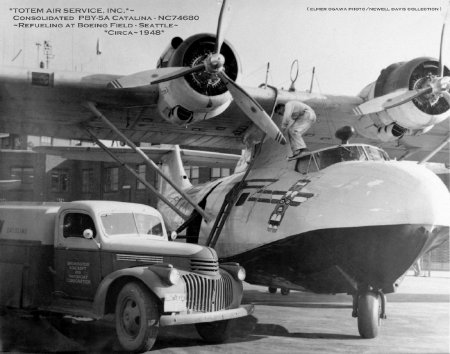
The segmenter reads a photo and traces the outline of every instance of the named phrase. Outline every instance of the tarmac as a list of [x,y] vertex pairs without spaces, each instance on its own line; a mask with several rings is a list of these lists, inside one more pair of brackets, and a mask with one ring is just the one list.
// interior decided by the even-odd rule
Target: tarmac
[[[450,353],[450,272],[431,272],[431,277],[415,277],[411,275],[406,276],[397,293],[388,294],[387,319],[382,321],[382,326],[378,337],[374,339],[362,339],[358,333],[356,319],[351,317],[351,297],[345,294],[331,295],[322,295],[292,291],[289,295],[269,294],[266,287],[245,284],[243,303],[255,303],[255,312],[250,316],[233,321],[231,338],[223,344],[213,345],[204,343],[197,334],[193,326],[180,326],[161,328],[159,337],[151,353],[332,353]],[[105,353],[117,350],[114,330],[110,323],[76,321],[68,319],[58,331],[46,318],[0,316],[0,351],[5,352],[68,352]]]

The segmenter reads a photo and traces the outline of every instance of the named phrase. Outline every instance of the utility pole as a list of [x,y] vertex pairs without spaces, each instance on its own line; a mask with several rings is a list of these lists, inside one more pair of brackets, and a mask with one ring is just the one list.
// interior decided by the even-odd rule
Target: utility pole
[[37,48],[37,64],[39,68],[40,65],[40,49],[41,43],[37,42],[35,44]]
[[52,47],[49,41],[44,41],[44,55],[46,59],[46,69],[50,68],[49,67],[49,61],[54,58],[54,55],[52,53]]

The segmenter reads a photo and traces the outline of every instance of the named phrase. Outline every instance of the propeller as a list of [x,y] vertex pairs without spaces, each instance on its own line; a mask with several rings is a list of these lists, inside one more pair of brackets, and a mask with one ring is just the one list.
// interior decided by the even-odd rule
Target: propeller
[[202,63],[191,67],[176,67],[174,71],[167,75],[162,76],[150,83],[156,84],[172,80],[194,73],[202,71],[208,74],[213,78],[219,78],[225,84],[233,99],[238,106],[253,123],[270,137],[281,144],[286,144],[286,139],[267,113],[264,110],[257,101],[252,98],[249,94],[226,74],[224,68],[225,58],[220,52],[224,39],[224,33],[230,19],[231,6],[227,0],[223,0],[218,22],[214,52],[208,54]]
[[437,75],[431,75],[425,78],[426,80],[420,89],[406,90],[399,90],[376,98],[368,101],[360,105],[353,110],[356,115],[368,114],[380,112],[406,103],[415,99],[423,96],[427,99],[434,99],[442,96],[450,106],[450,77],[444,75],[445,67],[443,61],[443,47],[446,21],[448,17],[448,8],[447,10],[442,27],[441,34],[439,57],[439,63]]

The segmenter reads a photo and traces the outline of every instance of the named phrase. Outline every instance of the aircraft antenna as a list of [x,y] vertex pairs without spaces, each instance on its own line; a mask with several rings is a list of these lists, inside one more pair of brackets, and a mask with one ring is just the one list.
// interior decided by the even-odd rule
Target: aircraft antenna
[[264,88],[266,89],[267,87],[268,79],[270,68],[270,62],[268,62],[267,65],[266,74]]
[[291,70],[290,74],[291,84],[289,88],[290,93],[295,91],[295,83],[298,77],[299,71],[299,63],[297,59],[296,59],[292,62],[291,66]]
[[315,67],[313,67],[312,71],[312,75],[311,79],[309,92],[312,93],[314,79],[315,73]]

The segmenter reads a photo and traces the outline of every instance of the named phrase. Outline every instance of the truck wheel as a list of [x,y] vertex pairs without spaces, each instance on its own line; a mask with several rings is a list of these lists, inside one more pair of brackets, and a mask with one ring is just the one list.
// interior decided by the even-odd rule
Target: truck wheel
[[277,288],[275,287],[268,287],[268,289],[269,293],[273,294],[277,292]]
[[222,343],[230,337],[230,320],[223,320],[221,321],[199,323],[195,324],[196,329],[198,333],[206,342],[211,343]]
[[115,313],[115,323],[116,331],[120,344],[126,351],[137,352],[147,351],[151,349],[157,337],[160,317],[157,304],[155,299],[145,287],[138,283],[130,282],[125,285],[121,290],[117,298]]
[[381,324],[380,315],[380,307],[379,296],[372,292],[368,292],[360,295],[358,301],[358,329],[361,337],[366,338],[373,338],[377,337],[380,324]]

